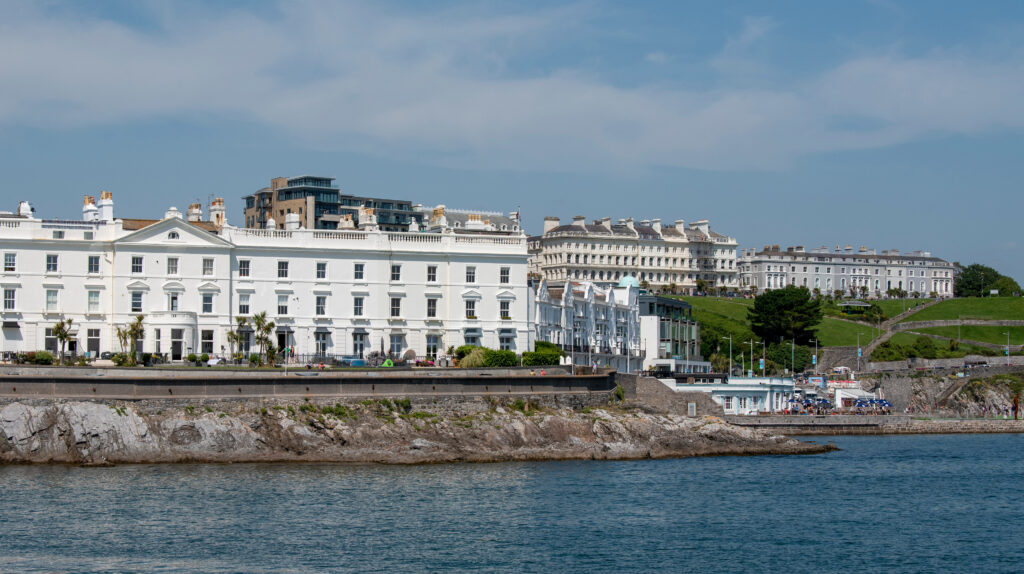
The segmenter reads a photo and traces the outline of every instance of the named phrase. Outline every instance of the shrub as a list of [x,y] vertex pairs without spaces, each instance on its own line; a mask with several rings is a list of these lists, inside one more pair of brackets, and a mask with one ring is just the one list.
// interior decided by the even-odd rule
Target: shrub
[[54,355],[47,351],[37,351],[31,359],[33,363],[40,365],[49,365],[53,364],[54,360]]
[[565,353],[558,346],[553,343],[545,341],[537,341],[535,344],[535,352],[540,353],[554,353],[560,356],[565,356]]
[[250,366],[260,366],[262,362],[259,354],[255,353],[249,355],[249,362]]
[[486,367],[513,367],[518,365],[518,359],[516,353],[512,351],[495,350],[489,349],[484,349],[483,353],[484,359],[484,363]]
[[111,361],[117,366],[123,366],[129,363],[129,356],[125,353],[118,353],[111,356]]
[[197,354],[191,353],[187,355],[186,360],[191,363],[196,363],[198,360]]
[[553,353],[546,351],[538,351],[534,352],[525,352],[522,356],[524,366],[546,366],[559,365],[561,357],[560,353]]
[[484,350],[481,348],[475,348],[467,355],[460,360],[460,368],[481,368],[486,366]]
[[917,355],[926,359],[933,359],[937,358],[937,352],[934,341],[930,338],[922,335],[917,337],[914,344],[914,349]]
[[210,358],[208,354],[204,353],[199,357],[200,362],[204,363],[204,364],[208,362]]
[[463,345],[456,348],[454,352],[455,357],[461,360],[463,359],[473,351],[476,349],[481,349],[482,347],[474,345]]

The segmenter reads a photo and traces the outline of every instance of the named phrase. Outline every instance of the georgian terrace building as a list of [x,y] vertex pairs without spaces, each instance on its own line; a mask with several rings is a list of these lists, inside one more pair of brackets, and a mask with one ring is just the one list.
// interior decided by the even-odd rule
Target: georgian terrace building
[[[5,260],[0,282],[3,297],[1,350],[8,353],[57,348],[51,326],[61,318],[73,318],[74,339],[68,347],[79,352],[120,351],[115,331],[141,313],[145,318],[141,351],[167,354],[170,360],[179,360],[190,352],[225,356],[232,350],[227,335],[235,326],[235,318],[264,311],[276,325],[274,339],[278,346],[293,346],[298,354],[357,355],[380,350],[429,356],[466,343],[522,351],[529,350],[526,240],[516,219],[504,218],[497,226],[491,218],[470,213],[456,216],[458,226],[450,225],[443,206],[424,211],[425,225],[413,232],[380,231],[371,209],[361,213],[358,227],[346,219],[341,230],[303,229],[295,215],[286,219],[286,229],[249,229],[227,226],[221,200],[215,200],[211,209],[212,221],[203,221],[192,205],[187,221],[172,207],[161,220],[114,219],[112,196],[105,191],[98,202],[86,196],[82,221],[40,220],[24,201],[17,214],[0,214],[0,252]],[[242,350],[253,344],[251,331]]]
[[677,219],[673,225],[663,225],[660,219],[646,220],[635,223],[633,219],[621,219],[615,224],[607,217],[587,225],[585,217],[577,215],[569,225],[561,225],[558,217],[545,217],[544,234],[529,238],[530,272],[550,282],[591,281],[601,285],[615,285],[622,277],[631,276],[657,290],[663,290],[674,284],[681,293],[695,293],[698,279],[705,281],[710,289],[736,290],[739,284],[736,264],[737,240],[712,231],[706,220],[689,223]]
[[917,293],[923,296],[952,297],[956,271],[953,264],[932,256],[929,252],[917,251],[901,254],[896,249],[878,252],[862,247],[856,251],[849,245],[842,249],[837,245],[833,251],[824,246],[807,252],[803,246],[788,247],[783,252],[777,244],[758,251],[749,249],[743,251],[738,264],[742,289],[762,291],[792,285],[805,287],[811,290],[818,289],[825,295],[839,290],[849,295],[851,288],[856,290],[857,296],[884,297],[889,289],[901,289],[910,294]]
[[602,367],[609,366],[621,372],[636,372],[643,367],[644,354],[641,348],[641,332],[638,302],[640,291],[636,282],[624,278],[617,287],[600,287],[589,281],[571,282],[550,286],[545,279],[536,283],[533,297],[535,340],[553,343],[569,354],[566,361],[576,365],[587,365],[595,361]]

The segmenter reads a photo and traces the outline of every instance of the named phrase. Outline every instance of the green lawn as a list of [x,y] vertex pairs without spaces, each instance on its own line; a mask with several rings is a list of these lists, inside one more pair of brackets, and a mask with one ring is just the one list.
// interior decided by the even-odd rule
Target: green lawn
[[[742,341],[750,340],[753,336],[747,320],[747,312],[753,305],[753,299],[684,296],[678,298],[688,302],[693,308],[693,316],[701,325],[717,327],[733,337],[735,350]],[[820,347],[836,346],[855,346],[857,342],[857,333],[861,332],[861,344],[865,345],[876,337],[876,330],[869,326],[855,324],[829,317],[825,317],[817,330]]]
[[913,314],[903,320],[903,322],[912,321],[953,320],[962,319],[1009,320],[1024,320],[1024,298],[1016,297],[993,297],[991,298],[960,298],[947,300]]
[[[934,341],[937,352],[937,358],[958,358],[970,354],[997,357],[1001,356],[999,351],[962,343],[959,345],[958,349],[954,351],[950,351],[947,344],[942,341],[936,340]],[[894,343],[903,346],[913,346],[917,339],[918,335],[902,333],[896,333],[889,339]]]
[[[1024,327],[977,326],[967,325],[959,327],[961,339],[1004,345],[1008,342],[1005,333],[1010,332],[1010,345],[1019,345],[1024,344]],[[956,339],[958,335],[958,327],[936,327],[916,329],[917,331]]]
[[886,299],[882,300],[875,300],[869,301],[880,307],[888,319],[896,316],[907,310],[912,308],[916,305],[922,305],[931,301],[931,299]]

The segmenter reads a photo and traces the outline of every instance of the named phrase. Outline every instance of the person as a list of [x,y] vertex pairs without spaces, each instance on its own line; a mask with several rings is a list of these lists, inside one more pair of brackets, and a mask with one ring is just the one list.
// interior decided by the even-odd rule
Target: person
[[542,369],[540,372],[541,377],[546,375],[546,370]]
[[594,361],[592,361],[592,374],[594,374],[596,375],[598,371],[598,365],[596,360]]
[[322,362],[321,361],[318,365],[318,369],[319,371],[323,371],[325,367],[324,363]]
[[535,374],[535,372],[532,368],[530,371],[530,376],[534,376]]

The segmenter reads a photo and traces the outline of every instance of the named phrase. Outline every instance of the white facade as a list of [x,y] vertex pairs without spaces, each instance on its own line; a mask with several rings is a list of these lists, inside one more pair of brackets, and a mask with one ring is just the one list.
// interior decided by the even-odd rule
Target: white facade
[[521,233],[463,232],[437,225],[429,232],[385,232],[374,229],[341,231],[220,228],[184,221],[173,208],[162,221],[132,224],[139,229],[126,229],[128,220],[113,220],[111,198],[108,213],[88,203],[83,213],[88,221],[48,221],[16,215],[0,215],[0,248],[5,264],[0,281],[3,295],[1,351],[20,352],[55,348],[46,331],[61,318],[73,318],[76,351],[121,351],[114,331],[140,314],[145,317],[141,351],[167,353],[173,361],[190,352],[226,355],[232,351],[226,335],[235,325],[235,318],[264,311],[277,325],[277,344],[292,346],[297,354],[358,355],[381,350],[402,353],[411,348],[421,358],[468,342],[523,352],[529,349],[526,237]]
[[631,276],[657,290],[665,290],[674,284],[678,292],[691,293],[696,291],[698,280],[705,281],[709,290],[737,290],[739,283],[736,262],[737,240],[711,231],[706,219],[686,225],[681,219],[671,225],[662,225],[661,219],[645,220],[635,224],[632,218],[621,220],[614,225],[608,217],[587,225],[585,217],[577,216],[570,225],[561,225],[558,218],[547,216],[543,235],[529,238],[530,273],[550,281],[589,281],[604,285],[615,285],[622,277]]
[[673,298],[642,294],[639,299],[640,323],[640,344],[644,354],[644,370],[678,373],[711,373],[711,364],[703,359],[700,348],[700,326],[692,317],[690,304]]
[[671,379],[658,379],[674,390],[679,391],[709,393],[713,401],[722,406],[725,415],[756,415],[762,413],[780,413],[788,407],[790,399],[794,398],[794,384],[793,379],[760,377],[745,378],[741,377],[730,377],[726,383],[703,384],[688,384]]
[[608,366],[623,372],[634,372],[641,369],[643,358],[640,346],[638,305],[639,288],[634,284],[626,284],[620,287],[602,288],[588,282],[574,282],[553,286],[542,280],[537,286],[534,305],[535,340],[554,343],[567,352],[575,365],[586,365],[596,361],[601,367]]
[[831,294],[838,290],[847,296],[881,298],[891,289],[900,289],[911,295],[929,296],[933,293],[939,298],[952,297],[956,272],[954,265],[927,252],[916,251],[901,255],[897,250],[878,252],[862,247],[855,252],[850,246],[833,250],[823,247],[807,251],[801,246],[782,251],[778,246],[766,246],[761,252],[749,249],[743,251],[739,260],[739,278],[742,289],[762,291],[792,285],[805,287],[812,291],[817,288],[823,294]]

